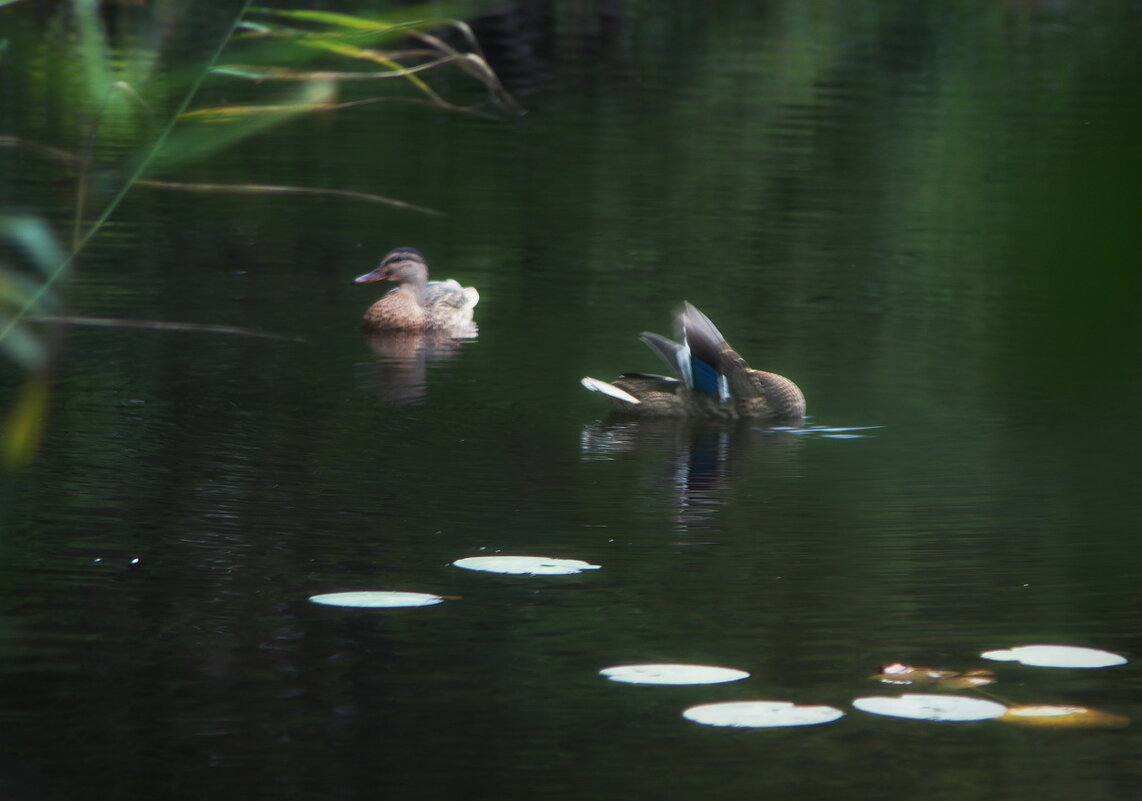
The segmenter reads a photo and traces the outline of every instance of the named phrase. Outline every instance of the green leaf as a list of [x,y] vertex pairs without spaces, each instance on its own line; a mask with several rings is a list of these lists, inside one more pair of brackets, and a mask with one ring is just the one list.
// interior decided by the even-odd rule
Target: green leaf
[[307,47],[326,51],[350,58],[378,63],[395,71],[401,71],[415,87],[427,96],[434,100],[443,102],[442,98],[408,68],[404,67],[382,52],[359,47],[341,42],[336,42],[318,39],[319,40],[304,40],[299,43]]
[[398,24],[333,12],[277,9],[262,7],[252,7],[250,12],[290,19],[321,23],[332,26],[357,30],[380,31],[387,31],[399,26]]
[[0,429],[0,450],[5,466],[11,469],[24,466],[30,461],[41,439],[45,419],[48,396],[48,380],[45,371],[36,371],[29,375],[22,386],[15,401],[9,409]]
[[[34,370],[43,367],[47,360],[47,350],[44,342],[25,325],[11,327],[3,342],[3,349],[10,358],[26,370]],[[4,322],[7,314],[0,317],[0,322]]]
[[114,74],[111,64],[110,51],[99,13],[99,3],[95,0],[74,0],[72,6],[79,37],[78,50],[83,73],[87,80],[89,95],[94,102],[102,104],[114,85]]
[[9,216],[0,218],[0,239],[8,239],[14,241],[30,256],[32,263],[46,275],[51,275],[67,257],[58,244],[50,228],[41,220],[28,216]]
[[[202,108],[184,112],[179,118],[181,124],[177,126],[155,154],[151,166],[152,170],[161,170],[175,164],[202,158],[255,135],[304,113],[326,109],[336,93],[336,85],[330,82],[309,82],[301,85],[293,100],[281,104],[240,106],[232,105]],[[188,121],[202,124],[187,125]]]

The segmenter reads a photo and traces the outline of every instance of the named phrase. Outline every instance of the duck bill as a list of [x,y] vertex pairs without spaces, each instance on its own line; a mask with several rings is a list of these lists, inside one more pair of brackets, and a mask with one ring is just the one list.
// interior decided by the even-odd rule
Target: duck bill
[[359,276],[354,279],[354,283],[364,283],[385,280],[384,276],[381,274],[381,270],[379,267],[365,274]]

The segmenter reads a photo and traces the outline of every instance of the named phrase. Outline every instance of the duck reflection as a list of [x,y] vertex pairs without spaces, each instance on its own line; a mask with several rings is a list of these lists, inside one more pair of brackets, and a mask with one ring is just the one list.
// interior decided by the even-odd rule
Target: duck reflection
[[670,486],[676,523],[679,529],[694,530],[713,527],[719,510],[730,503],[735,479],[744,472],[744,463],[753,448],[764,448],[770,458],[786,461],[798,450],[801,438],[795,435],[796,428],[764,426],[756,422],[740,421],[723,423],[672,419],[643,419],[639,420],[613,420],[586,425],[582,431],[580,448],[583,459],[614,460],[654,453],[658,467],[654,471],[654,484]]
[[430,365],[447,363],[457,357],[465,341],[472,340],[458,339],[445,332],[387,332],[368,335],[364,339],[377,357],[371,366],[372,377],[377,386],[380,399],[388,405],[414,405],[423,401],[427,390],[427,376]]

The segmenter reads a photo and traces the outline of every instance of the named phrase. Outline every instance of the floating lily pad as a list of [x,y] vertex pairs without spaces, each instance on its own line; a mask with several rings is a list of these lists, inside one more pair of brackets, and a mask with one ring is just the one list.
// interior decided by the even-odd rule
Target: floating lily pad
[[323,605],[362,608],[396,608],[419,607],[434,605],[444,601],[443,597],[426,593],[391,591],[355,591],[314,595],[309,598],[311,602]]
[[738,701],[704,704],[688,708],[682,713],[686,719],[706,725],[730,727],[757,728],[787,727],[824,724],[838,719],[845,714],[840,710],[826,705],[800,706],[786,701]]
[[1007,710],[1004,705],[995,702],[959,696],[931,694],[906,694],[896,697],[878,696],[853,699],[853,706],[862,711],[874,714],[911,719],[935,721],[969,721],[993,719],[1002,715]]
[[748,672],[731,668],[701,665],[660,663],[661,664],[637,664],[608,667],[598,672],[612,681],[636,684],[671,685],[693,685],[722,683],[741,680],[751,676]]
[[1011,707],[999,718],[1000,721],[1019,725],[1052,728],[1121,728],[1129,725],[1130,719],[1124,716],[1079,706],[1065,705],[1027,705]]
[[601,567],[581,560],[530,556],[480,556],[464,558],[454,561],[453,565],[465,569],[506,574],[539,575],[567,575],[600,568]]
[[988,651],[981,654],[983,658],[996,661],[1016,661],[1027,666],[1066,668],[1101,668],[1126,664],[1128,660],[1117,654],[1097,649],[1062,645],[1028,645],[1014,648]]

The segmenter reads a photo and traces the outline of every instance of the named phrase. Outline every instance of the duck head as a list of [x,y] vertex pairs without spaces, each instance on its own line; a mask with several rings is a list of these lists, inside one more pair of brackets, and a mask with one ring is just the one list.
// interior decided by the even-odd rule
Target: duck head
[[410,283],[416,285],[422,285],[426,282],[428,273],[427,266],[422,254],[414,248],[402,247],[390,251],[373,270],[356,278],[355,283],[362,283],[387,280],[397,283]]

